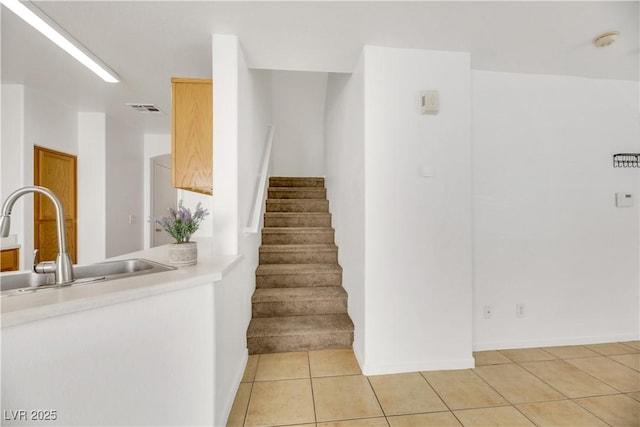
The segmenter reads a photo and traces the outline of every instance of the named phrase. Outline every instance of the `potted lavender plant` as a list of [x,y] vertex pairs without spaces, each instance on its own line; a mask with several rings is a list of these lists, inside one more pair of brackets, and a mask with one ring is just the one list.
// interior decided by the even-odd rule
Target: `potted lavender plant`
[[191,242],[190,239],[192,235],[199,227],[204,218],[209,214],[208,210],[204,208],[198,203],[194,212],[184,206],[180,200],[177,209],[169,208],[169,216],[160,218],[150,218],[150,222],[154,223],[162,228],[175,239],[175,243],[169,245],[169,263],[176,266],[182,266],[195,265],[197,261],[197,242]]

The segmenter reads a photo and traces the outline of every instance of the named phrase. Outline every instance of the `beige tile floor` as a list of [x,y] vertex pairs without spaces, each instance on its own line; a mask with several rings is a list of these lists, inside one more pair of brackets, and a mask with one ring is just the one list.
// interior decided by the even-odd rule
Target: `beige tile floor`
[[351,350],[330,350],[250,356],[241,385],[236,396],[227,426],[394,427],[463,426],[565,426],[570,427],[629,426],[640,427],[640,341],[618,343],[475,352],[476,369],[418,372],[377,376],[363,376]]

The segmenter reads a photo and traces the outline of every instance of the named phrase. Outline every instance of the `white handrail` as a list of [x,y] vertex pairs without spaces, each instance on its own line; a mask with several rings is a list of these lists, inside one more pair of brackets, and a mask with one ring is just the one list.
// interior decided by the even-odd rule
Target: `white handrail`
[[273,142],[273,137],[275,128],[274,125],[268,125],[261,165],[256,181],[256,187],[254,193],[255,197],[249,217],[250,221],[245,228],[244,232],[253,234],[258,233],[259,229],[260,219],[265,204],[264,199],[267,186],[267,180],[269,173],[270,158]]

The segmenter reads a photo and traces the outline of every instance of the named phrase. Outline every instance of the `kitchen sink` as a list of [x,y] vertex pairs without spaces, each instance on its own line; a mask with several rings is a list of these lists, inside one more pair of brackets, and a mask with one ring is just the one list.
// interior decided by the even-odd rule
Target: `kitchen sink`
[[[61,286],[74,286],[101,281],[105,281],[172,270],[176,268],[141,258],[137,258],[83,265],[77,265],[73,266],[74,280],[71,284]],[[41,274],[32,272],[0,273],[0,287],[2,296],[13,295],[45,289],[52,289],[60,286],[55,284],[54,274]]]

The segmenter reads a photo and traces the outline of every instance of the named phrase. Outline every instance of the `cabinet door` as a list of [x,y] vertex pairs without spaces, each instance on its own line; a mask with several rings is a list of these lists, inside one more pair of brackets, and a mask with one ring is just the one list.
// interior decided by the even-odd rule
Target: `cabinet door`
[[205,79],[190,79],[172,78],[172,165],[173,187],[209,194],[212,194],[213,139],[213,85],[211,80]]
[[0,271],[4,272],[7,271],[14,271],[19,270],[19,249],[9,249],[0,251]]

